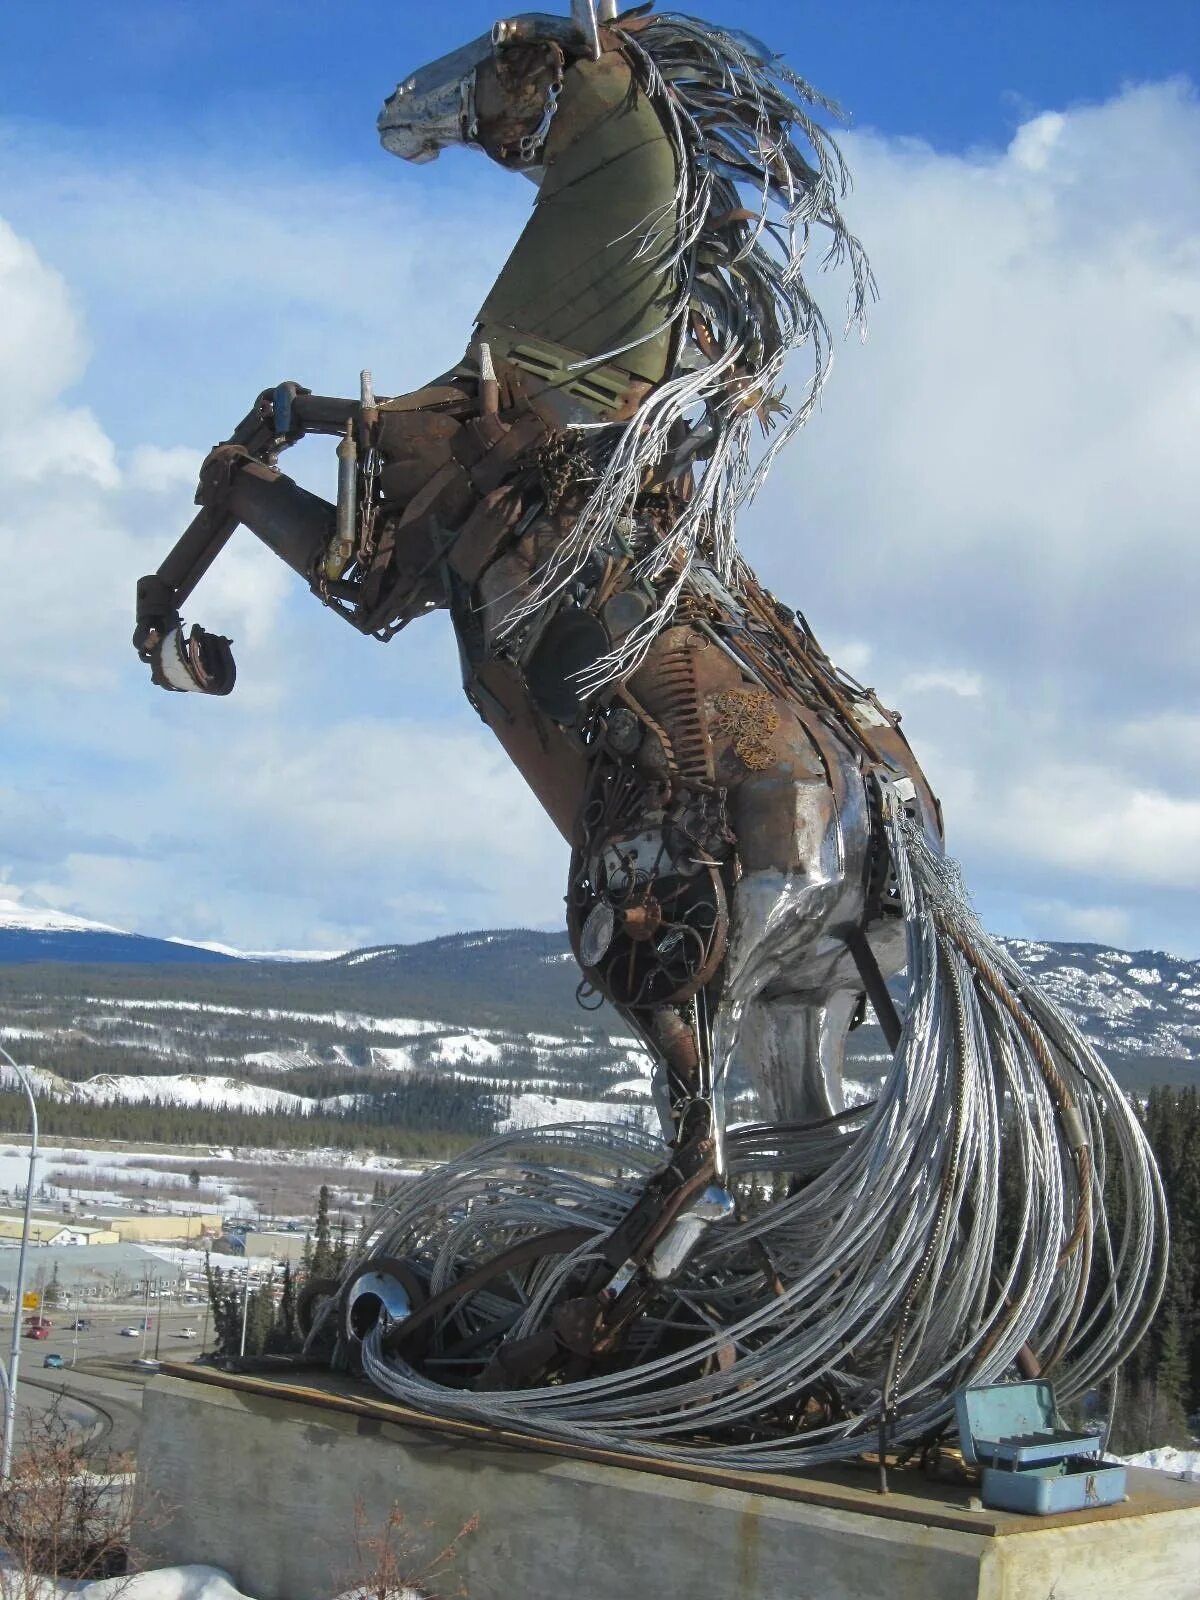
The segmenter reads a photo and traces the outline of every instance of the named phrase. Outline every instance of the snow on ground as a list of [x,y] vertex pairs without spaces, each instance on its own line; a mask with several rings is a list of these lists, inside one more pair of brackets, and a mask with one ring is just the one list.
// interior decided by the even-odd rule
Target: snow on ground
[[71,1097],[104,1105],[118,1100],[123,1103],[160,1102],[190,1107],[304,1114],[311,1112],[320,1102],[290,1092],[253,1085],[237,1079],[204,1075],[140,1075],[102,1074],[73,1086],[75,1094]]
[[294,950],[248,951],[217,942],[191,939],[180,936],[170,936],[167,942],[193,948],[200,948],[239,959],[252,961],[321,962],[335,960],[346,954],[346,950]]
[[642,1077],[633,1079],[615,1084],[611,1086],[611,1093],[644,1098],[650,1093],[649,1085],[646,1079]]
[[[260,1114],[277,1113],[305,1116],[324,1111],[338,1111],[355,1105],[360,1096],[346,1093],[317,1099],[224,1076],[197,1074],[103,1074],[78,1082],[69,1082],[41,1069],[30,1068],[30,1075],[40,1092],[82,1104],[153,1103]],[[0,1085],[16,1076],[0,1062]]]
[[[237,1588],[228,1574],[216,1567],[193,1565],[160,1569],[135,1575],[97,1581],[39,1580],[36,1586],[38,1600],[198,1600],[256,1600]],[[0,1556],[0,1600],[17,1599],[31,1593],[25,1578],[16,1572],[5,1557]],[[371,1600],[380,1591],[373,1585],[344,1592],[336,1600]],[[387,1590],[395,1600],[427,1600],[420,1590],[405,1586]]]
[[248,1053],[241,1058],[241,1063],[246,1069],[263,1072],[286,1072],[299,1067],[312,1065],[312,1060],[301,1051],[290,1052],[267,1050]]
[[371,1050],[371,1063],[375,1069],[388,1072],[410,1072],[415,1070],[416,1064],[411,1050],[407,1047],[395,1047],[373,1046]]
[[[466,1062],[476,1065],[495,1063],[503,1055],[502,1046],[476,1032],[449,1033],[435,1042],[429,1053],[429,1059],[449,1065],[456,1065]],[[530,1035],[531,1040],[537,1036]]]
[[[227,1574],[214,1567],[188,1566],[160,1570],[137,1575],[92,1582],[42,1579],[36,1585],[38,1600],[65,1600],[69,1597],[80,1597],[85,1600],[164,1600],[255,1600],[236,1588]],[[5,1560],[0,1575],[0,1597],[12,1596],[14,1600],[31,1592],[24,1577],[17,1574]]]
[[1188,1481],[1200,1481],[1200,1449],[1183,1450],[1170,1446],[1162,1446],[1130,1456],[1115,1458],[1129,1465],[1157,1470]]
[[[241,1204],[253,1210],[252,1201],[236,1192],[229,1179],[204,1177],[206,1187],[198,1198],[182,1187],[179,1201],[162,1195],[162,1186],[172,1181],[173,1175],[159,1166],[165,1152],[149,1152],[133,1147],[117,1148],[63,1147],[46,1144],[40,1148],[35,1169],[35,1193],[44,1185],[49,1196],[61,1199],[73,1194],[95,1207],[131,1208],[129,1198],[109,1187],[117,1177],[127,1183],[148,1182],[155,1186],[155,1210],[194,1214],[198,1209],[229,1209]],[[29,1174],[28,1144],[0,1142],[0,1193],[23,1193]],[[233,1151],[221,1149],[202,1154],[180,1150],[179,1155],[203,1173],[208,1163],[231,1160]],[[262,1152],[293,1164],[301,1158],[281,1152]],[[60,1179],[49,1178],[50,1169],[64,1169]],[[221,1190],[215,1199],[209,1188]]]
[[646,1128],[658,1122],[651,1106],[565,1098],[535,1093],[522,1093],[511,1098],[508,1116],[499,1123],[498,1130],[504,1132],[545,1125],[585,1121],[602,1122],[631,1122]]
[[223,1004],[173,999],[142,999],[84,996],[84,1002],[89,1005],[110,1009],[202,1014],[220,1017],[241,1017],[259,1021],[327,1024],[347,1032],[373,1032],[405,1037],[452,1031],[449,1023],[402,1017],[379,1017],[371,1014],[342,1011],[338,1009],[318,1013],[280,1008],[246,1007]]

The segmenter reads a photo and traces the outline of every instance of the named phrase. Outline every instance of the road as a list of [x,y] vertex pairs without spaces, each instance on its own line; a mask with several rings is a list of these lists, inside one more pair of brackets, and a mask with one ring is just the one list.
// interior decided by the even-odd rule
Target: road
[[[72,1427],[89,1434],[89,1453],[96,1457],[121,1457],[135,1450],[140,1429],[142,1388],[153,1372],[133,1364],[143,1356],[174,1360],[194,1360],[200,1353],[205,1324],[204,1305],[147,1309],[141,1304],[78,1313],[90,1323],[89,1329],[74,1331],[75,1312],[48,1312],[53,1324],[48,1340],[23,1339],[18,1397],[25,1419],[34,1419],[56,1407]],[[49,1370],[43,1365],[47,1354],[61,1355],[66,1366]],[[148,1330],[131,1337],[120,1330],[139,1327],[148,1320]],[[183,1329],[195,1330],[196,1339],[181,1336]]]

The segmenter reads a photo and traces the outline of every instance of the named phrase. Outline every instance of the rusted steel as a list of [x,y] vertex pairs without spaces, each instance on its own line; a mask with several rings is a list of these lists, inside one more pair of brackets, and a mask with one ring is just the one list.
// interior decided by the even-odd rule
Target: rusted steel
[[[435,153],[466,117],[472,139],[503,165],[543,170],[539,205],[485,305],[460,365],[412,394],[377,398],[365,373],[358,400],[316,395],[291,382],[266,391],[201,469],[200,513],[156,575],[139,585],[137,647],[161,684],[217,694],[233,686],[228,642],[197,629],[185,640],[178,610],[239,521],[247,525],[355,629],[384,641],[433,609],[448,609],[459,640],[465,691],[571,846],[566,922],[586,977],[656,1053],[667,1087],[674,1155],[602,1249],[608,1274],[630,1261],[641,1276],[593,1317],[578,1307],[568,1344],[574,1359],[613,1341],[648,1289],[647,1259],[704,1185],[725,1180],[720,1090],[746,1009],[806,995],[824,1018],[852,1014],[829,999],[869,991],[887,1029],[885,976],[901,959],[896,907],[870,888],[887,875],[872,783],[878,771],[907,780],[929,837],[940,839],[940,814],[892,713],[833,666],[802,619],[778,604],[743,565],[730,568],[671,542],[706,489],[704,425],[683,417],[635,477],[621,516],[581,556],[577,539],[629,418],[636,438],[649,401],[672,377],[686,341],[697,370],[722,352],[720,324],[698,304],[679,304],[675,270],[661,265],[680,232],[678,154],[632,45],[645,18],[599,28],[594,52],[573,24],[521,16],[463,51],[399,87],[380,118],[384,143],[416,160]],[[398,1350],[497,1274],[568,1246],[554,1233],[497,1256],[387,1332],[385,1347]],[[340,437],[343,472],[337,510],[278,471],[278,454],[309,432]],[[714,416],[770,406],[764,385],[739,361]],[[740,247],[757,216],[728,203],[713,220],[711,249]],[[791,942],[769,985],[746,977],[776,939]],[[643,249],[635,225],[657,216],[658,249]],[[790,1119],[829,1112],[824,1101],[787,1109]],[[725,1021],[726,1059],[715,1061],[718,1016]]]

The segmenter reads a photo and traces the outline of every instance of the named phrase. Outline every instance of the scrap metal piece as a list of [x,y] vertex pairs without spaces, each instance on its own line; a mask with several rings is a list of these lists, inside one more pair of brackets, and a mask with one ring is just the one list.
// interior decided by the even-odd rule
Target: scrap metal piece
[[599,21],[596,0],[572,0],[571,12],[572,16],[589,52],[594,60],[599,60],[602,52],[599,34]]
[[732,1219],[736,1212],[736,1201],[723,1185],[714,1183],[707,1186],[678,1217],[648,1259],[647,1271],[656,1281],[667,1282],[676,1276],[711,1225]]
[[[936,1424],[948,1376],[1034,1360],[1028,1335],[1090,1384],[1126,1350],[1164,1275],[1151,1247],[1162,1206],[1137,1128],[1097,1057],[979,931],[941,854],[941,813],[892,712],[831,662],[804,621],[762,588],[738,551],[734,514],[814,404],[828,366],[829,333],[801,272],[814,232],[850,264],[856,310],[871,291],[870,267],[838,209],[846,178],[837,149],[809,115],[819,97],[758,42],[677,14],[617,13],[617,0],[574,0],[570,17],[524,13],[402,83],[378,120],[384,146],[412,162],[467,144],[540,181],[532,217],[480,313],[469,353],[445,376],[411,394],[380,401],[364,371],[357,400],[314,395],[290,382],[267,391],[202,468],[197,517],[157,573],[139,583],[135,645],[157,681],[173,691],[227,693],[234,680],[227,640],[182,626],[180,606],[241,521],[354,627],[383,640],[435,607],[451,611],[467,695],[571,845],[567,925],[592,996],[608,997],[651,1055],[662,1141],[629,1120],[519,1130],[407,1185],[341,1286],[310,1285],[318,1322],[383,1391],[427,1407],[453,1387],[453,1409],[488,1423],[752,1464],[813,1462]],[[843,1108],[843,1042],[866,988],[893,1044],[902,1032],[886,988],[908,959],[910,1027],[875,1115]],[[1014,1107],[1030,1217],[1075,1216],[1069,1238],[1026,1237],[997,1289],[991,1208],[977,1201],[1000,1170],[1000,1097]],[[336,507],[277,471],[278,452],[312,431],[339,437]],[[754,1081],[767,1121],[725,1134],[724,1084],[740,1068]],[[1092,1259],[1107,1172],[1123,1164],[1126,1234]],[[783,1185],[788,1197],[733,1216],[727,1173]],[[779,381],[792,352],[808,344],[813,382],[788,420]],[[755,472],[749,438],[759,421],[777,440]],[[956,1333],[931,1298],[973,1310]],[[1121,1163],[1102,1160],[1106,1127],[1115,1129]],[[895,1240],[928,1240],[916,1261]]]
[[424,67],[401,82],[385,102],[376,123],[383,148],[412,164],[424,164],[435,160],[442,150],[454,144],[469,144],[474,120],[474,86],[476,69],[493,55],[493,35],[489,33]]
[[340,579],[349,565],[358,542],[358,493],[359,479],[357,446],[352,422],[348,420],[344,434],[337,447],[338,472],[337,493],[337,513],[335,537],[326,553],[322,567],[323,575],[330,580]]
[[229,639],[208,632],[195,624],[185,641],[180,625],[170,629],[158,643],[149,646],[146,656],[152,670],[152,680],[157,686],[177,692],[192,692],[225,697],[232,692],[236,681],[236,669]]

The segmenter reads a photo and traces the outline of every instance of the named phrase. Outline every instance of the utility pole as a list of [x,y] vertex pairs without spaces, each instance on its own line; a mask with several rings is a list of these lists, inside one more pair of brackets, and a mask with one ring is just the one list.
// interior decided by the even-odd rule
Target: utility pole
[[145,1359],[147,1338],[148,1334],[150,1292],[150,1280],[148,1274],[144,1280],[144,1308],[141,1333],[142,1334],[140,1355],[141,1359]]
[[240,1342],[240,1357],[244,1359],[246,1346],[249,1285],[249,1267],[247,1263],[244,1276]]

